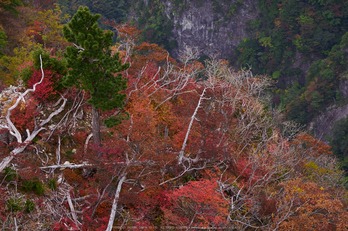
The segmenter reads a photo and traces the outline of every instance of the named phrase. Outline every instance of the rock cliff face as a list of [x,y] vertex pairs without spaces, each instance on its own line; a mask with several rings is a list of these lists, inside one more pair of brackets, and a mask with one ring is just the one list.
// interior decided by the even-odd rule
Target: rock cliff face
[[328,134],[330,137],[330,131],[333,127],[334,123],[339,120],[346,117],[348,114],[348,104],[347,104],[341,107],[332,106],[326,109],[326,111],[322,113],[311,123],[311,127],[309,128],[313,129],[315,137],[324,142],[328,143],[326,139]]
[[[348,116],[348,104],[346,104],[338,108],[335,104],[329,107],[323,112],[314,119],[310,126],[311,129],[313,129],[315,137],[322,141],[327,142],[326,137],[328,134],[330,137],[330,131],[333,127],[335,122],[339,120]],[[348,97],[348,80],[341,80],[339,85],[339,89],[344,97]]]
[[174,23],[173,36],[172,38],[178,42],[178,47],[172,50],[172,56],[178,58],[180,52],[186,44],[187,45],[193,47],[198,47],[201,55],[208,55],[215,54],[220,58],[228,59],[229,58],[233,58],[234,50],[238,45],[242,39],[250,35],[247,31],[246,21],[256,18],[258,11],[256,5],[258,0],[243,0],[241,4],[234,11],[227,19],[226,14],[234,3],[233,0],[228,3],[221,1],[220,5],[224,8],[224,12],[217,12],[214,10],[213,1],[203,1],[199,4],[195,1],[189,1],[182,13],[174,14],[174,7],[170,0],[165,3],[165,13]]

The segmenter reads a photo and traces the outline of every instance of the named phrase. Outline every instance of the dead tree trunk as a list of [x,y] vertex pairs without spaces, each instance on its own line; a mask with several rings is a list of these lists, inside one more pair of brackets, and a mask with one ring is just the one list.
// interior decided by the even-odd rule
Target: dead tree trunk
[[120,181],[118,183],[115,195],[115,198],[114,198],[111,212],[108,224],[106,231],[112,231],[112,228],[116,214],[116,212],[118,201],[120,196],[120,192],[123,184],[126,179],[126,175],[124,174],[122,174]]

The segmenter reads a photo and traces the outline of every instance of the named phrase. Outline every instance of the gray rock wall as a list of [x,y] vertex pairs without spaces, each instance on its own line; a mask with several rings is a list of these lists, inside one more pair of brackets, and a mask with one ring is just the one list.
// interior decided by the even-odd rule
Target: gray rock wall
[[[334,105],[328,108],[318,116],[315,118],[311,124],[311,129],[313,129],[315,137],[322,141],[326,142],[328,141],[324,138],[328,135],[330,135],[330,131],[333,127],[334,123],[339,120],[348,116],[348,104],[345,105],[340,107],[338,107]],[[347,97],[348,93],[348,80],[341,80],[339,84],[339,88],[341,92],[344,97]]]
[[[251,35],[246,30],[246,23],[248,20],[255,19],[258,13],[256,5],[258,0],[244,0],[243,5],[229,18],[224,20],[223,16],[227,12],[215,12],[212,3],[214,1],[204,1],[200,7],[197,6],[194,1],[190,1],[183,12],[179,15],[175,15],[173,20],[173,5],[169,0],[165,4],[165,14],[174,22],[173,37],[171,38],[178,42],[178,47],[172,51],[172,56],[178,58],[180,52],[184,47],[186,45],[193,47],[198,47],[202,55],[209,55],[214,54],[218,55],[217,57],[226,59],[233,58],[234,51],[242,39]],[[227,9],[231,8],[231,4],[221,3]]]

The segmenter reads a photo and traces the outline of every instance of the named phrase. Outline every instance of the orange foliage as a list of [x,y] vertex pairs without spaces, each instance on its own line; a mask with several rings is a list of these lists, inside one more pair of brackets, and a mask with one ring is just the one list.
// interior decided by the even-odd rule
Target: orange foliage
[[[306,182],[299,178],[297,178],[281,184],[284,185],[286,195],[279,204],[279,206],[287,205],[287,209],[291,211],[290,216],[283,222],[279,226],[279,230],[345,230],[348,225],[348,213],[345,208],[345,206],[340,200],[335,198],[330,192],[325,190],[323,187],[319,187],[315,182]],[[285,214],[284,213],[275,218],[277,220],[282,219]]]
[[127,23],[123,24],[115,25],[116,30],[117,28],[118,33],[118,37],[122,39],[127,39],[135,41],[135,42],[139,40],[139,37],[142,32],[141,30],[136,29],[136,27],[129,24],[130,23]]
[[323,142],[319,141],[320,140],[313,138],[311,135],[303,133],[297,136],[297,138],[292,141],[291,144],[296,146],[297,147],[301,148],[305,155],[314,157],[318,157],[324,155],[330,155],[333,153],[330,151],[331,147]]

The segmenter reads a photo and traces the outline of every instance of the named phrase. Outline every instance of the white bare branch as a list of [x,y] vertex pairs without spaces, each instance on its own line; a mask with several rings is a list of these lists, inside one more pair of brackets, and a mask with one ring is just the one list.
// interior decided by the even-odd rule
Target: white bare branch
[[42,76],[39,82],[38,82],[34,84],[32,89],[27,89],[24,93],[20,94],[15,103],[15,104],[10,107],[7,112],[6,119],[9,129],[10,133],[14,136],[16,137],[18,143],[22,143],[22,137],[20,133],[13,123],[10,118],[11,114],[11,111],[17,107],[21,100],[25,102],[25,98],[24,98],[27,94],[31,92],[35,92],[36,88],[37,85],[41,84],[44,78],[44,74],[42,64],[41,54],[40,56],[41,70]]
[[86,153],[87,152],[88,144],[90,140],[93,136],[93,133],[91,133],[91,135],[90,133],[86,139],[84,147],[84,152]]
[[112,231],[113,224],[115,219],[117,206],[119,200],[120,194],[121,189],[123,184],[126,179],[126,175],[124,172],[121,176],[121,178],[118,183],[115,195],[112,206],[112,208],[108,224],[106,231]]
[[182,147],[179,153],[179,159],[178,164],[181,164],[184,156],[184,153],[188,138],[193,124],[193,122],[196,118],[196,117],[198,110],[201,106],[202,101],[204,97],[205,91],[206,93],[206,88],[204,88],[204,89],[200,96],[198,103],[192,116],[191,117],[189,125],[183,143]]
[[89,167],[93,166],[92,165],[87,163],[78,164],[70,163],[64,163],[66,164],[61,164],[48,166],[40,167],[41,170],[48,169],[55,169],[60,168],[65,169],[63,168],[75,169]]
[[74,206],[71,199],[69,191],[67,194],[67,198],[68,202],[72,215],[73,218],[75,223],[77,226],[81,224],[80,223],[77,218]]
[[41,70],[42,76],[41,80],[33,85],[33,89],[28,89],[23,93],[19,94],[19,96],[16,101],[15,104],[8,109],[6,117],[6,124],[1,127],[9,128],[10,133],[16,138],[18,145],[15,149],[10,152],[9,156],[5,157],[0,164],[0,172],[3,171],[15,156],[20,153],[23,152],[30,143],[41,131],[47,128],[42,127],[52,120],[53,117],[57,115],[63,111],[67,100],[63,96],[57,103],[59,104],[60,101],[63,100],[63,102],[59,108],[51,113],[46,120],[35,126],[34,130],[31,133],[27,128],[26,130],[27,134],[27,138],[22,142],[22,136],[16,127],[13,123],[10,117],[11,115],[11,111],[16,108],[21,100],[23,100],[26,95],[31,92],[35,92],[37,85],[41,84],[44,78],[44,74],[42,60],[40,55]]

